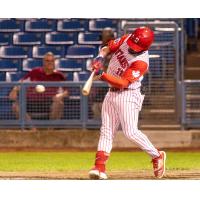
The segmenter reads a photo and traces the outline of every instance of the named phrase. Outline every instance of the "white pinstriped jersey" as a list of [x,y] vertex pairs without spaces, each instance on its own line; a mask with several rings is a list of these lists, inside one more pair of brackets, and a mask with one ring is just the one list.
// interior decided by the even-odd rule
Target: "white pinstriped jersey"
[[[126,38],[126,39],[122,44],[117,51],[114,52],[108,66],[107,73],[116,77],[122,77],[123,73],[136,61],[142,61],[146,63],[148,69],[149,63],[149,56],[148,51],[144,51],[143,53],[139,54],[130,54],[128,51],[129,46],[128,46],[126,41],[130,36]],[[139,88],[141,86],[141,82],[143,78],[143,76],[140,77],[140,78],[129,85],[128,88],[133,89]],[[136,78],[140,76],[140,72],[136,70],[132,72],[134,77]]]

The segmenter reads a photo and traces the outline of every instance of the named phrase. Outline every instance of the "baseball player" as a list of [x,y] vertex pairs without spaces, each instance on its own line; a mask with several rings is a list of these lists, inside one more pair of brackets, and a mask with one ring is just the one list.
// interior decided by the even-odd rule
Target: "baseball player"
[[[154,174],[156,178],[162,178],[165,172],[165,167],[166,153],[163,151],[158,151],[149,140],[138,128],[138,119],[139,113],[142,107],[144,96],[140,91],[141,89],[141,82],[149,67],[149,56],[148,51],[154,39],[154,34],[152,30],[147,27],[139,27],[131,34],[125,35],[115,40],[111,40],[106,47],[104,47],[99,51],[99,55],[93,60],[92,69],[95,70],[99,80],[106,81],[110,86],[109,90],[104,99],[102,109],[102,123],[95,163],[94,167],[90,170],[89,175],[90,179],[107,179],[106,170],[105,166],[110,154],[112,147],[113,139],[120,124],[125,135],[128,139],[136,143],[139,147],[150,155],[152,159]],[[102,71],[104,58],[111,53],[112,55],[107,72]]]

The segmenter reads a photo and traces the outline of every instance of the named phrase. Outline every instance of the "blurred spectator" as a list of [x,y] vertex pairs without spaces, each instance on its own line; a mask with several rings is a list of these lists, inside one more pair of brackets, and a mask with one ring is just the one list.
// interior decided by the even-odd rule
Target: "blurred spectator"
[[[104,48],[103,47],[108,45],[108,43],[110,40],[114,40],[115,39],[114,32],[111,28],[107,27],[108,28],[104,28],[101,35],[102,45],[101,44],[100,48]],[[104,70],[106,71],[111,58],[111,55],[109,55],[108,58],[105,59],[104,64],[105,69]]]
[[[66,89],[55,87],[46,87],[46,91],[42,93],[38,93],[35,91],[35,87],[29,87],[26,94],[27,100],[27,110],[26,119],[29,120],[31,119],[31,113],[44,112],[48,112],[49,114],[49,119],[59,119],[62,117],[64,108],[64,97],[68,97],[68,90]],[[43,59],[43,66],[41,67],[35,68],[33,69],[24,76],[20,81],[23,82],[50,81],[48,82],[55,81],[64,81],[66,80],[64,74],[56,70],[55,69],[55,59],[53,53],[49,52],[47,53],[46,53]],[[15,113],[17,118],[19,117],[19,111],[18,92],[20,88],[16,86],[12,90],[9,95],[9,98],[14,101],[12,108]]]
[[[102,87],[98,87],[97,89],[96,87],[94,91],[93,89],[91,96],[90,96],[92,100],[92,107],[93,117],[96,118],[100,118],[101,116],[101,110],[102,104],[104,97],[107,92],[107,89]],[[108,28],[104,28],[101,35],[102,45],[98,48],[100,49],[108,45],[108,42],[115,39],[114,32],[111,28],[107,27]],[[112,55],[112,53],[105,58],[104,65],[104,71],[106,72],[108,66]]]

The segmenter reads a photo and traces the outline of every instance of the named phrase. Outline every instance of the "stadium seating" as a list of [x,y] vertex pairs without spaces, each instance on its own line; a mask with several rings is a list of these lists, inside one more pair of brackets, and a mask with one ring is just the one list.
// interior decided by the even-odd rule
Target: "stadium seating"
[[17,32],[21,30],[21,26],[19,22],[18,24],[17,21],[10,19],[0,19],[0,32]]
[[168,32],[164,31],[154,31],[154,41],[157,42],[161,42],[172,41],[173,37],[174,37],[174,33],[172,32],[166,31]]
[[89,72],[83,71],[81,72],[79,72],[78,76],[79,74],[79,81],[85,81],[89,78],[90,74]]
[[91,65],[92,59],[87,59],[86,62],[86,70],[91,70]]
[[95,47],[91,45],[74,45],[72,46],[71,46],[68,48],[66,58],[93,58],[97,53],[96,47]]
[[117,20],[107,19],[92,19],[94,20],[90,20],[89,23],[89,30],[92,31],[102,31],[104,28],[109,27],[113,29],[114,31],[117,30],[117,26],[118,24]]
[[70,45],[74,44],[74,39],[75,41],[74,34],[72,33],[65,33],[53,32],[49,32],[51,33],[46,33],[45,38],[46,45],[47,44],[60,45]]
[[40,45],[41,43],[41,35],[40,33],[34,34],[36,33],[19,32],[20,33],[15,33],[13,36],[13,44],[16,45]]
[[68,73],[64,73],[67,81],[73,81],[73,72],[66,72]]
[[59,20],[57,24],[57,30],[59,31],[70,32],[74,32],[85,31],[84,26],[79,20],[74,21],[67,19],[65,20]]
[[84,33],[80,32],[82,33],[79,33],[78,38],[78,43],[81,44],[100,44],[102,43],[100,39],[100,33],[92,33],[88,32]]
[[14,59],[10,60],[6,59],[0,59],[0,71],[5,71],[3,72],[12,71],[19,71],[21,62],[19,61],[21,60]]
[[11,42],[11,34],[7,33],[0,33],[0,44],[1,46],[5,45],[9,45]]
[[[42,65],[42,59],[45,53],[50,52],[54,53],[56,58],[60,58],[55,63],[58,69],[70,75],[70,80],[76,79],[76,72],[90,70],[91,59],[96,56],[98,52],[98,48],[101,43],[100,38],[101,32],[104,28],[109,27],[116,31],[119,35],[123,33],[123,28],[126,23],[132,23],[134,19],[126,19],[122,20],[112,19],[32,19],[22,18],[20,19],[0,19],[0,71],[30,71],[31,69]],[[166,30],[156,29],[155,31],[155,42],[150,50],[150,54],[157,55],[161,57],[165,56],[172,56],[174,46],[167,41],[173,41],[174,33]],[[153,19],[143,19],[148,21]],[[155,61],[152,65],[153,66],[155,66]],[[167,57],[168,63],[170,59]],[[134,21],[138,21],[135,18]],[[173,58],[171,58],[172,62]]]
[[38,59],[28,58],[29,59],[24,59],[23,62],[22,67],[23,65],[23,71],[31,71],[33,68],[40,67],[44,64],[43,63],[42,59]]
[[0,81],[6,81],[6,73],[4,72],[0,72]]
[[63,56],[64,54],[64,48],[60,46],[52,47],[53,46],[48,46],[42,45],[44,46],[34,46],[32,52],[32,57],[35,58],[43,58],[44,56],[47,52],[52,52],[54,54],[55,58],[58,58]]
[[55,62],[56,69],[57,69],[61,71],[74,71],[72,72],[77,71],[82,71],[83,66],[85,66],[85,61],[80,59],[73,59],[63,58],[61,59],[57,59]]
[[[121,20],[120,27],[121,30],[124,30],[125,25],[130,24],[134,22],[141,21],[153,21],[156,19],[148,18],[136,18],[132,19],[129,18]],[[130,31],[134,30],[132,27]]]
[[29,57],[27,55],[27,50],[25,48],[14,46],[3,46],[1,47],[0,48],[0,58],[25,58]]
[[18,81],[27,73],[23,72],[7,72],[6,75],[6,81],[10,82],[17,81]]
[[36,19],[32,19],[25,22],[25,31],[32,32],[43,32],[54,31],[56,26],[55,22],[52,20],[48,20]]
[[193,38],[197,35],[198,27],[197,28],[198,24],[198,21],[196,19],[192,18],[187,18],[189,19],[185,19],[185,27],[188,37]]

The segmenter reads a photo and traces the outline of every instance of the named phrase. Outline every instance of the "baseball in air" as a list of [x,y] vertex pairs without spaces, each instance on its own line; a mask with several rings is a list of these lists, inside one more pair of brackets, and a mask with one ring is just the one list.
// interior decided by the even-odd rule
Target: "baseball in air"
[[41,93],[45,92],[45,87],[42,85],[36,85],[35,89],[37,93]]

